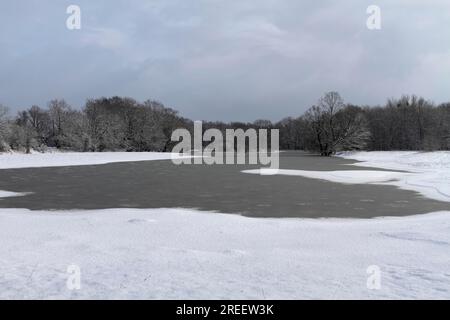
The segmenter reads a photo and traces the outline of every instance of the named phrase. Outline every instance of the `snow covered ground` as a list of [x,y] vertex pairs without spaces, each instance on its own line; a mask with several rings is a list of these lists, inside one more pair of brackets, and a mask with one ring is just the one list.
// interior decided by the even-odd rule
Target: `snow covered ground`
[[[177,209],[130,210],[132,209],[66,212],[37,212],[10,209],[1,211],[0,256],[0,298],[34,298],[45,299],[68,298],[132,298],[241,299],[354,298],[450,298],[450,213],[438,213],[414,217],[365,220],[339,220],[261,219]],[[69,290],[66,283],[69,278],[68,267],[74,265],[80,268],[81,290]],[[380,267],[380,290],[369,290],[367,268],[373,265]]]
[[17,197],[26,195],[26,193],[18,193],[14,192],[2,191],[0,189],[0,201],[1,199],[1,198],[12,197]]
[[354,165],[369,167],[377,167],[392,170],[403,170],[415,173],[414,174],[404,175],[397,181],[393,181],[390,183],[403,189],[417,191],[426,197],[442,201],[450,201],[450,151],[432,152],[416,152],[400,151],[398,152],[349,152],[340,154],[341,157],[361,161],[363,161]]
[[[90,211],[34,212],[23,209],[0,209],[0,298],[78,299],[117,298],[145,299],[149,298],[220,299],[238,299],[359,298],[363,299],[450,298],[450,212],[441,212],[418,216],[373,219],[367,220],[343,219],[259,219],[181,209],[117,209]],[[357,153],[344,155],[367,160],[367,165],[414,171],[407,179],[422,179],[417,189],[422,189],[424,181],[444,192],[450,164],[448,153],[415,154],[397,153]],[[66,281],[72,279],[71,266],[80,267],[81,289],[69,290]],[[370,271],[380,269],[380,289],[369,289],[367,285],[377,275]],[[109,155],[105,153],[100,161],[110,162]],[[369,177],[368,183],[382,177]],[[80,163],[87,164],[90,160],[83,158]]]
[[154,160],[166,160],[174,158],[183,158],[179,154],[159,152],[143,152],[139,153],[123,152],[89,152],[85,153],[71,152],[59,152],[41,153],[35,152],[31,154],[17,153],[0,153],[0,169],[7,169],[43,167],[79,166],[80,165],[95,165],[120,162],[147,161]]
[[241,171],[244,173],[268,175],[276,175],[299,176],[315,179],[318,179],[345,184],[367,184],[371,183],[376,184],[380,184],[394,180],[398,180],[411,174],[407,173],[390,171],[360,170],[349,170],[327,171],[298,170],[284,169],[263,169],[254,169]]
[[282,175],[299,176],[316,179],[320,179],[345,184],[370,184],[393,185],[402,189],[415,191],[420,193],[424,196],[436,200],[450,202],[450,152],[346,152],[339,155],[340,157],[362,161],[353,165],[357,166],[382,168],[395,171],[353,170],[323,171],[316,171],[276,169],[264,169],[244,170],[243,173],[269,175]]

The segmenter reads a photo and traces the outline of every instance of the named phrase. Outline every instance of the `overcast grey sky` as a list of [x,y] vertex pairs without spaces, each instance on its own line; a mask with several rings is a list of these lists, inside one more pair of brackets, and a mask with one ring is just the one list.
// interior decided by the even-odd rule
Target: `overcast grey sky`
[[[14,110],[36,104],[43,106],[52,98],[64,98],[75,107],[81,107],[87,98],[117,95],[130,96],[142,101],[149,98],[156,99],[180,111],[182,115],[195,119],[250,120],[263,118],[277,120],[290,115],[298,115],[312,105],[325,91],[338,90],[347,102],[372,105],[384,103],[387,98],[399,96],[404,93],[416,93],[436,102],[450,101],[450,1],[397,0],[373,1],[227,0],[71,0],[1,0],[0,8],[0,102]],[[71,3],[81,6],[81,30],[66,29],[66,9]],[[381,8],[382,30],[368,30],[366,9],[373,3]]]

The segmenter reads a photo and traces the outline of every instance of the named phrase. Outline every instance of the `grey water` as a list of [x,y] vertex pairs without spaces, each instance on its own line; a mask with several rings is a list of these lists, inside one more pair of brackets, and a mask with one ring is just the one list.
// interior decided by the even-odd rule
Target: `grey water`
[[[418,214],[450,209],[449,203],[426,199],[416,192],[401,190],[393,186],[360,184],[356,185],[349,185],[295,176],[264,176],[241,173],[242,170],[255,169],[261,167],[253,165],[174,165],[169,159],[156,161],[126,162],[100,165],[0,170],[0,190],[30,193],[25,196],[0,199],[0,208],[25,208],[33,210],[59,210],[125,208],[194,208],[200,210],[240,214],[251,217],[295,217],[310,218],[333,217],[371,218],[381,216],[397,216]],[[338,158],[325,158],[301,152],[283,152],[280,158],[280,169],[291,169],[327,171],[332,170],[381,170],[374,168],[351,166],[355,161]]]

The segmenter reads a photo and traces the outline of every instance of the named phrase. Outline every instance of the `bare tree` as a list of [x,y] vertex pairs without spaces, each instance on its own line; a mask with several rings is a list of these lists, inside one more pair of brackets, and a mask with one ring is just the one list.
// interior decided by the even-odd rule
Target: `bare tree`
[[48,139],[51,133],[52,126],[50,125],[52,124],[49,112],[40,108],[39,106],[34,105],[29,109],[27,110],[28,114],[28,120],[31,126],[35,131],[37,135],[36,137],[39,144],[44,145],[48,145]]
[[0,104],[0,135],[3,134],[6,129],[8,120],[7,114],[8,116],[8,108]]
[[435,114],[433,123],[435,123],[434,129],[434,137],[437,142],[436,148],[442,150],[450,150],[450,103],[445,103],[440,105],[437,109]]
[[16,125],[13,129],[13,138],[20,148],[24,146],[26,153],[30,153],[32,148],[37,147],[37,140],[36,142],[37,133],[35,129],[32,125],[32,122],[29,114],[26,110],[18,113],[16,120]]
[[0,104],[0,151],[6,151],[9,149],[7,144],[8,128],[8,108]]
[[363,148],[369,134],[364,122],[364,116],[361,109],[353,106],[346,106],[340,95],[336,92],[328,92],[320,99],[318,105],[311,108],[305,115],[305,120],[309,123],[312,136],[315,142],[315,146],[322,156],[329,156],[340,150],[355,148]]

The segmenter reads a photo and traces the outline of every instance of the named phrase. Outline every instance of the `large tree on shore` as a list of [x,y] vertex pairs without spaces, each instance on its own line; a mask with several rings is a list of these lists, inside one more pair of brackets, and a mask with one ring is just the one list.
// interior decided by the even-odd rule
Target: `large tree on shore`
[[310,133],[314,141],[313,148],[320,152],[321,156],[329,156],[333,154],[337,151],[349,149],[362,149],[365,145],[367,139],[369,135],[362,110],[358,107],[345,104],[338,92],[327,92],[319,101],[317,105],[309,109],[304,117],[308,124],[310,129]]

